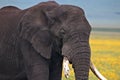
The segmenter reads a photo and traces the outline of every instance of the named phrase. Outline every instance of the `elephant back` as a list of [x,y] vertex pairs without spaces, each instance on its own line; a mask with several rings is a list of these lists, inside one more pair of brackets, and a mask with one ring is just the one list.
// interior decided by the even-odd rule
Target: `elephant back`
[[13,11],[17,11],[22,10],[14,6],[6,6],[1,8],[0,7],[0,11],[9,12]]
[[23,14],[23,11],[15,7],[9,6],[10,7],[6,6],[8,7],[4,7],[0,9],[0,80],[11,80],[8,78],[11,78],[18,74],[19,73],[24,70],[23,67],[22,55],[19,53],[21,53],[19,48],[18,29],[17,27],[20,19]]

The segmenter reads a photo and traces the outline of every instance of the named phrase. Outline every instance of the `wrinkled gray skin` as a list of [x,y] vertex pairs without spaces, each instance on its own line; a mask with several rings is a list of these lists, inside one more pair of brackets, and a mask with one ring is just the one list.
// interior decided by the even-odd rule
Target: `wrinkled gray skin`
[[[91,29],[91,27],[85,17],[84,11],[80,8],[75,6],[69,5],[62,5],[49,13],[54,14],[53,16],[50,16],[55,19],[55,23],[52,26],[50,30],[51,30],[52,34],[54,34],[54,37],[55,35],[57,39],[54,40],[61,40],[62,44],[62,55],[68,58],[69,60],[72,64],[74,69],[75,75],[76,80],[88,80],[90,63],[90,54],[89,37]],[[55,15],[56,13],[56,17]]]
[[88,78],[89,71],[90,57],[89,36],[90,34],[91,28],[85,17],[85,15],[82,9],[78,7],[70,5],[60,5],[60,6],[56,3],[52,1],[48,1],[50,2],[44,2],[27,9],[23,10],[18,9],[18,10],[12,8],[10,11],[6,9],[7,13],[0,9],[0,63],[0,80],[61,80],[62,64],[63,55],[64,56],[66,56],[72,64],[74,69],[75,75],[76,80],[87,80]]

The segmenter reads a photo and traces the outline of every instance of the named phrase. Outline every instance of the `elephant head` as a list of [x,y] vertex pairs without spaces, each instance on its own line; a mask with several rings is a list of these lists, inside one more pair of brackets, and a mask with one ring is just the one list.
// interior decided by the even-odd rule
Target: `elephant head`
[[[84,11],[80,8],[75,6],[69,5],[61,5],[48,13],[48,16],[52,19],[54,23],[50,26],[50,31],[55,37],[57,40],[63,45],[59,45],[62,51],[62,55],[68,58],[68,59],[72,64],[74,69],[75,75],[76,80],[86,80],[88,79],[90,63],[90,54],[91,54],[90,50],[89,41],[89,37],[91,29],[91,27],[88,22],[85,16],[85,15]],[[59,42],[56,41],[58,45]]]
[[[62,5],[49,12],[49,16],[53,19],[54,23],[50,27],[52,33],[56,36],[57,40],[60,40],[62,44],[62,46],[60,46],[63,57],[64,55],[63,64],[63,68],[65,75],[66,78],[70,77],[69,76],[69,68],[68,66],[69,62],[72,63],[74,69],[75,75],[75,79],[78,80],[88,80],[89,72],[89,67],[93,73],[99,78],[97,79],[103,80],[107,80],[97,69],[94,65],[90,59],[91,54],[90,50],[89,39],[91,28],[91,27],[85,16],[84,10],[76,6],[68,5]],[[59,43],[58,41],[57,45]]]

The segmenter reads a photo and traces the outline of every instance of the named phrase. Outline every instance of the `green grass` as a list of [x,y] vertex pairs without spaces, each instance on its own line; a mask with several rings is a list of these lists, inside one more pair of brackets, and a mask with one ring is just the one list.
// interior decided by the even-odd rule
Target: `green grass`
[[[120,58],[120,33],[117,31],[116,33],[115,31],[111,32],[110,31],[106,32],[102,31],[103,32],[99,31],[95,31],[91,33],[90,41],[91,49],[92,56],[91,57],[93,62],[99,71],[109,80],[120,80],[120,60],[119,62]],[[64,75],[62,80],[75,80],[74,77],[74,72],[71,66],[70,71],[71,69],[70,77],[69,79],[65,79]],[[89,80],[98,80],[94,74],[90,71],[89,76]]]

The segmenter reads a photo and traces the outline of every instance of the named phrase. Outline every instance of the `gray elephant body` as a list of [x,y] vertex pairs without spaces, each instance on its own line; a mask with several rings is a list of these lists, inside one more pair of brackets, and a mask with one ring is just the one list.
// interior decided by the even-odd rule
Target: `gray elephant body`
[[87,80],[89,72],[90,56],[89,37],[91,28],[85,17],[84,13],[82,9],[78,7],[70,5],[60,5],[55,2],[51,1],[47,1],[49,2],[44,2],[27,9],[23,10],[13,7],[6,7],[1,9],[0,12],[0,80],[61,80],[62,66],[62,64],[63,56],[67,57],[72,64],[75,72],[75,76],[76,80]]
[[[58,70],[57,69],[55,69],[53,70],[53,66],[54,68],[56,64],[54,65],[52,65],[52,58],[53,60],[52,56],[50,60],[50,57],[49,60],[44,59],[44,57],[37,53],[33,48],[34,47],[30,47],[32,45],[26,40],[21,39],[22,33],[21,31],[23,27],[21,27],[22,23],[23,20],[25,20],[24,18],[28,17],[27,18],[26,24],[28,20],[28,24],[31,19],[33,20],[34,14],[33,16],[30,12],[36,12],[32,11],[32,10],[39,9],[36,13],[37,13],[40,15],[38,16],[40,21],[37,23],[41,25],[41,28],[45,26],[47,26],[48,22],[46,21],[45,20],[43,12],[42,13],[43,8],[49,8],[48,10],[52,9],[54,7],[58,6],[58,4],[54,2],[50,1],[52,2],[44,2],[27,9],[23,10],[21,10],[15,7],[11,6],[4,7],[0,9],[0,80],[36,80],[40,79],[44,80],[48,80],[48,78],[50,78],[49,80],[61,80],[57,78],[61,78],[61,68],[57,71],[60,73],[58,74],[57,74],[56,78],[53,79],[53,75],[56,75],[54,72],[54,70]],[[57,66],[62,66],[62,56],[59,57],[61,58],[57,59],[60,60],[58,63],[60,62],[60,65]],[[50,68],[49,67],[51,64],[50,69],[52,72],[45,71],[46,67]],[[33,68],[32,70],[30,66],[34,66],[36,68],[35,70],[35,72]],[[44,66],[39,66],[38,70],[36,66],[37,65],[38,65],[39,64]],[[36,75],[42,75],[37,77],[36,76]],[[55,60],[54,61],[55,64],[57,60]],[[58,53],[57,55],[53,55],[57,57]],[[44,71],[40,73],[39,71]],[[29,45],[29,49],[27,48],[28,46]],[[37,62],[37,61],[41,61],[42,62]],[[26,58],[28,59],[24,59],[24,57]],[[27,53],[23,53],[26,52],[27,50]],[[51,56],[50,54],[49,57]],[[31,69],[30,71],[28,70]],[[30,73],[32,73],[33,71],[33,74]],[[50,72],[50,77],[49,75]],[[36,29],[38,29],[37,27]],[[29,69],[28,67],[29,65]],[[32,34],[32,31],[31,32]],[[27,45],[24,45],[25,44]],[[27,54],[28,53],[30,54]],[[47,64],[44,64],[45,63]],[[43,68],[40,68],[41,67]],[[42,73],[44,74],[41,74]]]

